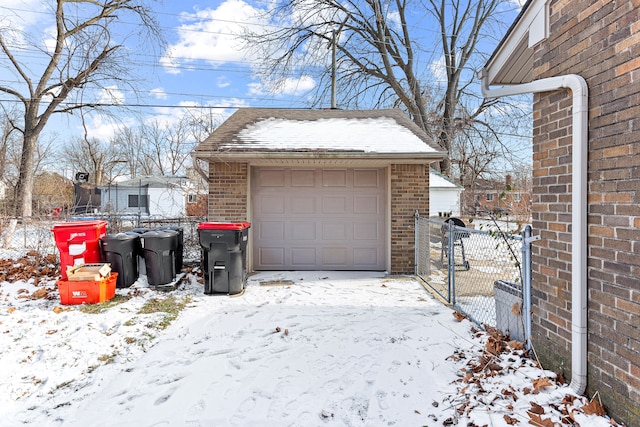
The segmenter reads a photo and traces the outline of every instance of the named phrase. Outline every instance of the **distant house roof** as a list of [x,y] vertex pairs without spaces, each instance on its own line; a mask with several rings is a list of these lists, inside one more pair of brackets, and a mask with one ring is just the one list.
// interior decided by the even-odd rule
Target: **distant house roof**
[[446,155],[435,142],[403,113],[399,110],[308,110],[286,109],[260,109],[244,108],[238,110],[195,149],[195,156],[202,158],[253,158],[262,156],[283,158],[288,157],[306,157],[321,158],[325,156],[332,158],[337,156],[348,157],[381,157],[440,160]]
[[178,176],[143,176],[100,187],[101,188],[115,187],[113,186],[134,188],[146,186],[150,188],[162,188],[179,187],[183,186],[188,179],[186,177]]
[[453,189],[462,191],[464,188],[456,183],[450,178],[446,176],[432,168],[431,167],[430,172],[429,185],[430,189]]

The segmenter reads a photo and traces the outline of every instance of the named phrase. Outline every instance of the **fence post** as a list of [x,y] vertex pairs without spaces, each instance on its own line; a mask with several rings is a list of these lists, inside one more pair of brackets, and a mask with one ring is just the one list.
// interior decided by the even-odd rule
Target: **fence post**
[[452,220],[445,223],[448,225],[448,268],[448,284],[449,300],[451,304],[455,305],[456,301],[455,294],[455,252],[454,241],[455,243],[454,235],[456,228]]
[[419,264],[420,256],[419,251],[420,251],[419,228],[419,214],[418,210],[415,210],[414,215],[414,275],[418,275],[419,271]]
[[523,317],[526,348],[531,348],[531,330],[532,326],[531,313],[532,308],[531,305],[531,270],[532,266],[531,259],[532,226],[527,225],[521,234],[522,238],[522,277],[523,281],[522,285],[523,307]]

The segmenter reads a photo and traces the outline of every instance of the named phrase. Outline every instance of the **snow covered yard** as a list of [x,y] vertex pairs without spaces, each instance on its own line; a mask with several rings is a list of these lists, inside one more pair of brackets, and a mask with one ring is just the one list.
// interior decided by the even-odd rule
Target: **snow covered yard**
[[67,426],[443,426],[573,425],[596,426],[616,425],[603,416],[589,415],[600,410],[596,402],[574,396],[568,388],[558,385],[554,374],[537,368],[516,343],[508,344],[497,335],[477,331],[468,320],[458,321],[451,310],[432,298],[417,280],[407,277],[391,277],[373,273],[305,272],[276,272],[252,275],[243,296],[204,295],[198,274],[186,273],[177,290],[165,293],[149,289],[142,278],[132,288],[118,290],[115,300],[94,306],[60,306],[54,280],[45,276],[0,283],[0,425]]

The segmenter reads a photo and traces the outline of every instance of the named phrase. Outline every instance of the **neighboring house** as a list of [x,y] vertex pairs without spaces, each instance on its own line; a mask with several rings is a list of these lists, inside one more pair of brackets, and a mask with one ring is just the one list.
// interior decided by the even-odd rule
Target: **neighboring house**
[[448,177],[433,169],[430,169],[429,182],[429,217],[455,216],[454,217],[460,216],[460,198],[463,187],[457,184]]
[[532,284],[533,327],[532,340],[536,353],[546,368],[571,373],[571,387],[592,397],[597,391],[612,417],[631,426],[640,424],[640,2],[636,0],[612,1],[588,0],[529,0],[481,73],[484,96],[495,97],[534,92],[533,189],[533,231],[542,239],[533,243]]
[[4,182],[0,181],[0,200],[4,200],[6,198],[7,186]]
[[125,215],[137,215],[154,217],[171,218],[181,217],[185,215],[186,194],[185,190],[188,186],[188,181],[186,177],[139,177],[134,179],[100,187],[101,193],[101,212]]
[[209,197],[208,218],[212,221],[250,221],[251,225],[248,247],[248,270],[378,270],[399,274],[414,273],[414,213],[429,214],[429,164],[444,157],[445,153],[400,110],[355,111],[319,110],[239,109],[195,149],[194,158],[209,161]]
[[531,189],[520,187],[512,182],[511,175],[506,175],[504,181],[500,181],[481,179],[476,179],[470,188],[465,190],[462,198],[463,210],[470,215],[477,215],[485,213],[490,213],[499,214],[506,213],[523,218],[528,221],[531,214]]

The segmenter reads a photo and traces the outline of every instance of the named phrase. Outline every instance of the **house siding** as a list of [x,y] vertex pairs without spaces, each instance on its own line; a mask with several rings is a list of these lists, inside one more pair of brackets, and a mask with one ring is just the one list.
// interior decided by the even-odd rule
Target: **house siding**
[[[534,60],[534,79],[577,73],[585,78],[589,87],[588,231],[588,396],[598,391],[611,416],[630,425],[640,425],[640,271],[640,0],[613,2],[589,0],[565,0],[550,2],[550,37],[536,48]],[[533,200],[533,226],[543,239],[533,244],[533,344],[543,364],[549,369],[564,371],[565,377],[570,376],[571,306],[571,134],[571,98],[568,90],[534,95]]]
[[391,243],[391,274],[415,274],[415,221],[414,216],[416,209],[423,217],[429,214],[429,165],[411,165],[393,164],[391,168],[391,232],[392,236]]

